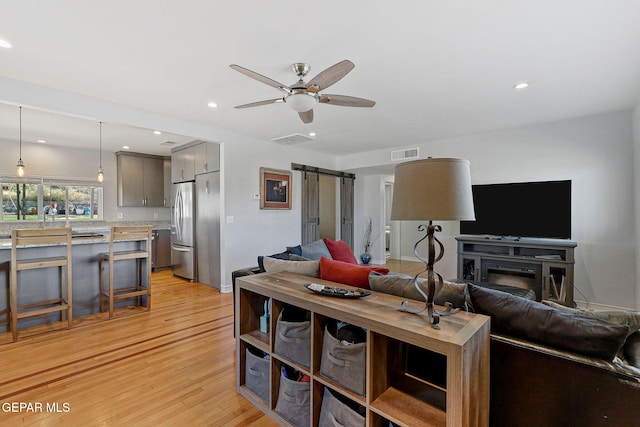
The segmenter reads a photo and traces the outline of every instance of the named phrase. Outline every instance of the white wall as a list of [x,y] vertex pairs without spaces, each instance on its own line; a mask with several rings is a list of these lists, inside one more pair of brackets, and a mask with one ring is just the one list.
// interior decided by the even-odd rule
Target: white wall
[[[420,144],[421,157],[462,157],[471,161],[472,182],[480,184],[506,182],[571,179],[573,183],[572,208],[572,240],[577,241],[575,286],[580,293],[576,293],[576,300],[585,300],[594,303],[630,308],[639,308],[636,287],[636,221],[634,215],[633,171],[634,167],[633,150],[632,112],[626,111],[563,121],[559,122]],[[459,231],[457,223],[443,224],[443,233],[439,234],[446,248],[445,258],[435,266],[444,277],[456,277],[455,237]],[[348,169],[389,164],[389,151],[383,150],[337,159],[337,169]]]
[[636,298],[635,302],[636,308],[640,307],[640,100],[639,100],[634,110],[633,114],[634,166],[633,199],[635,203],[634,206],[635,230],[635,250],[636,280]]
[[233,141],[225,144],[225,217],[233,216],[234,222],[226,225],[223,249],[225,258],[227,284],[231,283],[231,272],[237,269],[257,265],[257,256],[281,252],[288,246],[300,245],[301,237],[301,172],[294,170],[292,178],[292,210],[261,210],[259,200],[253,200],[252,195],[259,193],[260,185],[259,167],[289,170],[292,162],[325,168],[333,168],[332,158],[321,154],[264,141],[252,141],[247,139]]
[[[22,158],[27,168],[27,176],[95,181],[99,164],[99,149],[81,149],[22,142]],[[103,184],[103,191],[104,219],[108,221],[116,221],[118,212],[123,213],[123,221],[154,220],[169,221],[170,212],[169,208],[117,208],[117,169],[115,152],[102,152],[102,163],[105,174],[105,180]],[[16,141],[0,141],[0,149],[4,155],[0,158],[0,176],[15,177],[15,168],[19,155],[18,145]]]

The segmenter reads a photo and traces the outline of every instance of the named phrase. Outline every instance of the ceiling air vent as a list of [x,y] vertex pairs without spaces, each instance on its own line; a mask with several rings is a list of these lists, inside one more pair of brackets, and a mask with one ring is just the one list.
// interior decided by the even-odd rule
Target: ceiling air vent
[[314,140],[315,138],[306,135],[300,134],[294,134],[281,137],[271,139],[271,141],[281,144],[286,145],[291,145]]
[[419,148],[411,148],[409,149],[397,150],[391,151],[391,161],[398,161],[412,159],[417,159],[419,156]]
[[165,141],[161,143],[160,144],[160,145],[167,146],[173,146],[177,144],[176,142],[167,140],[168,141]]

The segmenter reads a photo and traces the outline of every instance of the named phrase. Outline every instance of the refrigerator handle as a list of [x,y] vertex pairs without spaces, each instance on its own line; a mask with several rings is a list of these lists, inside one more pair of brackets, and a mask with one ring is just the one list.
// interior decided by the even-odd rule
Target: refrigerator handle
[[181,231],[182,225],[182,193],[179,187],[176,192],[174,213],[175,219],[176,235],[179,241],[182,239],[182,235]]
[[176,225],[175,210],[175,206],[173,206],[169,209],[171,209],[171,222],[170,229],[171,229],[170,233],[174,235],[176,234],[176,229],[177,229]]

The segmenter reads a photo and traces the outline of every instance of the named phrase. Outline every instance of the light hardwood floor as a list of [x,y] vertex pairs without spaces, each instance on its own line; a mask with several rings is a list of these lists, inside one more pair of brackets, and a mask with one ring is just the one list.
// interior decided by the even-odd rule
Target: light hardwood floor
[[[42,425],[93,426],[270,426],[277,425],[235,392],[235,341],[233,337],[233,302],[231,294],[223,294],[207,286],[173,277],[169,270],[152,274],[153,308],[151,312],[129,310],[109,322],[103,315],[75,319],[73,329],[51,331],[23,337],[13,344],[9,333],[0,334],[0,426],[38,426]],[[420,263],[390,261],[386,265],[392,270],[413,274],[420,269]],[[20,404],[31,405],[18,412]]]

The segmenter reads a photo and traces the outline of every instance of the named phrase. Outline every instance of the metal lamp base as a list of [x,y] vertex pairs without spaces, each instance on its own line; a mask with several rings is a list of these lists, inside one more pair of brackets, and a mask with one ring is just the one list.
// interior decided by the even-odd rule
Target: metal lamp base
[[[425,236],[418,240],[414,246],[414,253],[416,257],[425,263],[425,269],[414,276],[414,286],[425,299],[426,303],[424,308],[417,310],[409,309],[409,301],[403,301],[400,310],[401,311],[413,314],[418,314],[427,310],[428,319],[430,324],[436,329],[440,329],[439,321],[441,316],[448,316],[457,313],[460,309],[454,309],[450,303],[445,304],[446,309],[443,311],[436,310],[433,304],[437,282],[442,287],[443,281],[442,276],[434,271],[433,267],[435,262],[439,261],[444,256],[444,246],[435,236],[435,232],[439,232],[443,229],[438,225],[433,225],[431,220],[427,226],[423,225],[418,225],[418,231],[426,231]],[[428,248],[428,259],[424,260],[418,253],[418,245],[427,238]],[[427,274],[427,288],[426,293],[421,287],[419,281],[419,276],[426,272]],[[439,248],[439,253],[436,259],[435,254],[435,244],[437,241]]]

